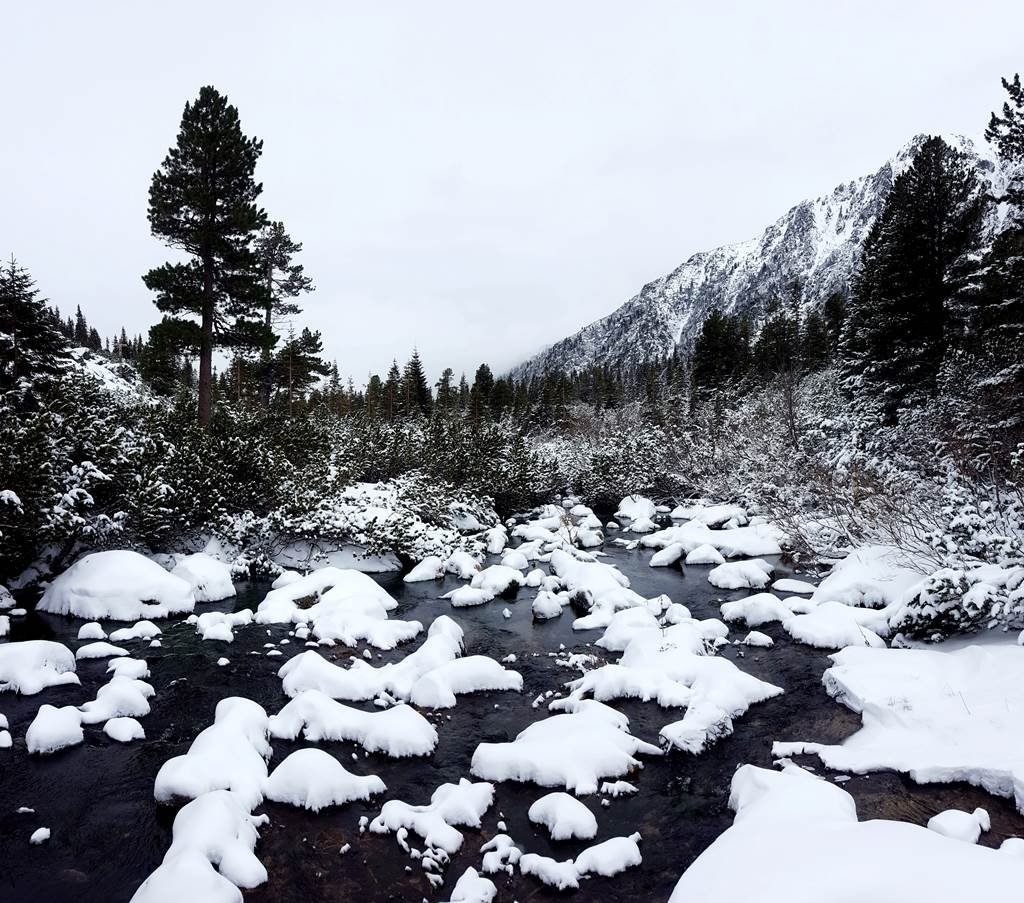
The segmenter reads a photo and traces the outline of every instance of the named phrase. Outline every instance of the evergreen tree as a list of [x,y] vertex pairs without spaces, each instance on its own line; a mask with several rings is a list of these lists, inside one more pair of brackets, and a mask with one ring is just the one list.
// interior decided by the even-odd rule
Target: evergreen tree
[[322,358],[322,340],[319,332],[304,328],[297,337],[291,329],[287,340],[276,355],[277,383],[286,401],[288,413],[293,415],[295,401],[305,399],[307,391],[319,379],[328,375],[331,368]]
[[402,399],[401,375],[396,361],[394,359],[382,390],[382,413],[385,419],[391,420],[403,415]]
[[937,137],[925,140],[909,168],[896,179],[866,239],[854,288],[854,303],[844,341],[844,366],[850,388],[861,386],[869,396],[879,399],[886,419],[892,423],[898,406],[911,395],[932,393],[946,345],[950,305],[964,286],[969,251],[976,246],[985,200],[974,168],[961,154]]
[[461,412],[466,412],[469,402],[470,391],[468,382],[465,373],[461,373],[458,391],[458,407]]
[[418,352],[415,348],[411,357],[405,366],[402,378],[403,399],[405,409],[408,414],[418,414],[429,417],[432,407],[433,401],[431,393]]
[[193,315],[199,320],[199,365],[198,422],[205,427],[211,420],[213,388],[212,358],[214,345],[235,342],[240,331],[252,337],[267,302],[251,241],[265,221],[265,214],[255,203],[263,187],[254,180],[254,170],[262,150],[262,142],[243,135],[237,111],[220,92],[209,86],[202,88],[196,102],[186,104],[177,141],[153,177],[149,194],[149,220],[153,235],[193,257],[188,263],[167,263],[142,277],[147,287],[157,293],[156,306],[167,313]]
[[80,306],[76,306],[76,311],[74,325],[73,339],[76,345],[82,347],[87,347],[89,340],[89,329],[85,318],[81,310]]
[[436,410],[444,414],[449,414],[458,406],[458,391],[454,384],[454,371],[450,368],[445,368],[436,385]]
[[150,328],[148,340],[139,354],[139,373],[155,394],[170,397],[176,394],[181,382],[182,361],[180,356],[181,346],[174,321],[164,320]]
[[[263,314],[264,334],[273,333],[274,325],[283,318],[297,315],[301,310],[300,306],[292,300],[300,295],[315,290],[311,278],[305,275],[303,265],[293,262],[293,257],[302,251],[302,244],[294,241],[286,231],[283,222],[273,221],[263,227],[254,242],[254,252],[265,292]],[[264,406],[268,406],[272,380],[269,366],[270,350],[269,345],[261,350],[264,369],[262,394]]]
[[0,267],[0,390],[13,389],[20,381],[60,373],[68,361],[67,342],[61,330],[61,321],[47,306],[45,300],[41,298],[29,273],[12,257],[8,263]]
[[1005,168],[1012,176],[1002,196],[994,199],[1008,204],[1008,215],[1002,231],[995,238],[985,259],[977,292],[971,299],[968,335],[974,339],[967,344],[978,366],[977,393],[987,410],[983,416],[988,429],[1002,434],[1009,428],[1017,434],[1011,444],[1024,438],[1020,433],[1024,425],[1024,88],[1018,73],[1012,81],[1001,80],[1008,95],[1000,117],[992,113],[986,136],[996,147]]

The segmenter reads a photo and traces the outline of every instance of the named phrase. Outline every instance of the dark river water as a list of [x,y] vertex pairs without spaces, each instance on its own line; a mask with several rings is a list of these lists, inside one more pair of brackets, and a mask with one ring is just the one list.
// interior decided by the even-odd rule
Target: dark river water
[[[399,901],[444,900],[464,868],[480,865],[479,847],[506,823],[506,831],[523,849],[565,859],[606,838],[640,831],[643,865],[612,878],[593,878],[571,893],[554,892],[530,877],[494,875],[499,900],[524,901],[570,896],[579,901],[666,900],[680,874],[733,820],[727,805],[731,775],[741,763],[770,765],[772,740],[840,741],[858,728],[858,718],[826,697],[820,677],[830,663],[824,652],[793,643],[777,624],[759,628],[776,639],[775,648],[722,651],[755,675],[785,688],[784,695],[757,705],[735,722],[735,733],[698,757],[678,752],[645,759],[645,768],[630,779],[641,791],[602,807],[598,797],[582,798],[598,818],[599,834],[593,841],[552,841],[526,818],[529,805],[549,790],[527,784],[502,783],[479,831],[464,829],[465,842],[447,870],[443,889],[432,891],[419,865],[404,854],[391,835],[358,834],[359,816],[374,816],[385,798],[425,804],[436,786],[468,776],[471,757],[478,742],[507,740],[546,712],[531,708],[532,699],[576,676],[547,655],[563,644],[570,650],[601,653],[589,645],[601,631],[573,632],[571,609],[555,620],[534,624],[529,607],[536,590],[520,591],[518,599],[455,611],[437,597],[461,582],[404,584],[397,574],[376,578],[400,603],[392,617],[430,621],[439,614],[452,614],[465,630],[467,651],[499,658],[514,652],[525,690],[462,696],[455,708],[432,717],[441,739],[430,758],[392,760],[344,742],[323,744],[347,766],[353,751],[360,752],[356,771],[381,775],[389,790],[374,803],[356,803],[315,814],[269,802],[258,810],[271,816],[255,851],[270,873],[268,883],[244,894],[252,903],[322,900]],[[215,704],[228,695],[246,696],[275,714],[286,701],[276,672],[287,657],[305,650],[298,640],[281,647],[284,657],[265,657],[264,644],[287,637],[286,628],[254,626],[237,630],[234,643],[202,642],[188,625],[163,621],[162,648],[135,641],[121,645],[148,661],[155,693],[151,714],[141,720],[148,739],[124,746],[107,739],[99,725],[85,727],[85,743],[50,756],[27,756],[24,733],[40,704],[81,704],[106,682],[106,660],[79,663],[82,686],[53,688],[31,697],[0,693],[0,711],[9,717],[15,747],[0,751],[0,900],[8,903],[123,903],[158,865],[169,845],[174,809],[153,802],[153,781],[163,761],[185,752],[197,733],[212,722]],[[966,785],[918,786],[897,774],[854,776],[844,787],[856,797],[861,818],[888,817],[922,824],[942,809],[987,807],[994,823],[981,842],[997,846],[1006,835],[1024,835],[1024,821],[1010,803]],[[608,548],[609,560],[629,576],[633,588],[647,598],[663,593],[691,608],[695,617],[718,617],[718,602],[748,594],[715,590],[706,580],[707,567],[649,568],[650,551]],[[75,647],[80,621],[33,613],[13,620],[10,639],[51,638]],[[650,703],[618,703],[636,736],[656,743],[659,728],[682,715]],[[197,606],[197,610],[255,607],[268,589],[267,583],[239,583],[237,598],[229,603]],[[274,742],[273,765],[306,743]],[[51,841],[31,846],[27,837],[41,824],[52,828]],[[345,664],[353,650],[338,646],[321,653]],[[383,656],[395,661],[419,640]],[[34,807],[36,814],[16,814],[20,806]],[[231,660],[224,668],[214,664],[222,654]],[[781,565],[776,576],[793,573]]]

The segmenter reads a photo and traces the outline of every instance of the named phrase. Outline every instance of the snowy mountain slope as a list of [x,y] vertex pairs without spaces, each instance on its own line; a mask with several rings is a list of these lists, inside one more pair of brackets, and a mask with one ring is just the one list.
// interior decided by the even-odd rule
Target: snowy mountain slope
[[[759,320],[773,300],[786,298],[795,279],[803,283],[803,306],[819,307],[833,291],[847,292],[863,242],[896,177],[907,167],[925,136],[916,136],[875,172],[838,186],[828,195],[799,203],[766,229],[759,238],[695,254],[671,273],[644,286],[639,293],[613,312],[556,343],[512,371],[517,379],[541,374],[546,370],[575,370],[591,364],[629,365],[667,356],[676,346],[691,347],[709,310],[716,307],[730,313],[742,313]],[[955,136],[946,140],[976,159],[983,177],[991,182],[999,178],[994,152],[986,143]]]

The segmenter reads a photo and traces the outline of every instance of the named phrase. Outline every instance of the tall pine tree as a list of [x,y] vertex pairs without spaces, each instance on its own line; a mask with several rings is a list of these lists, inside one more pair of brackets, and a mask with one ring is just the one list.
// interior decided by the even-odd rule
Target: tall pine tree
[[[152,178],[148,214],[152,234],[193,257],[188,263],[167,263],[142,277],[147,287],[157,293],[156,307],[175,316],[186,314],[198,319],[199,380],[198,393],[198,421],[205,426],[211,419],[213,388],[212,357],[215,344],[234,344],[244,335],[246,342],[255,342],[262,324],[260,317],[266,306],[266,294],[251,243],[265,221],[265,213],[255,203],[263,188],[254,178],[255,167],[262,150],[262,142],[243,135],[237,109],[212,87],[206,85],[194,102],[186,104],[176,143]],[[271,338],[263,332],[262,342]]]

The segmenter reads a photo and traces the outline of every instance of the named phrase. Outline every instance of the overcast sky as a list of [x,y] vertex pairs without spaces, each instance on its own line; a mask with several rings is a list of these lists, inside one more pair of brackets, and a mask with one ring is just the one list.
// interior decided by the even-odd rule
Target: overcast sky
[[68,312],[78,303],[100,332],[144,332],[158,317],[139,275],[166,257],[145,220],[149,180],[176,136],[184,102],[212,83],[239,108],[244,130],[266,142],[257,174],[264,184],[263,204],[305,247],[302,259],[317,285],[297,323],[322,330],[328,355],[359,383],[418,346],[432,377],[445,365],[470,372],[484,359],[499,371],[610,311],[695,251],[751,237],[795,203],[876,168],[915,132],[981,134],[990,109],[1002,102],[999,76],[1024,68],[1024,2],[691,3],[513,2],[261,3],[254,2],[78,3],[6,3],[0,81],[4,85],[0,153],[0,254],[13,253],[31,270],[42,292]]

